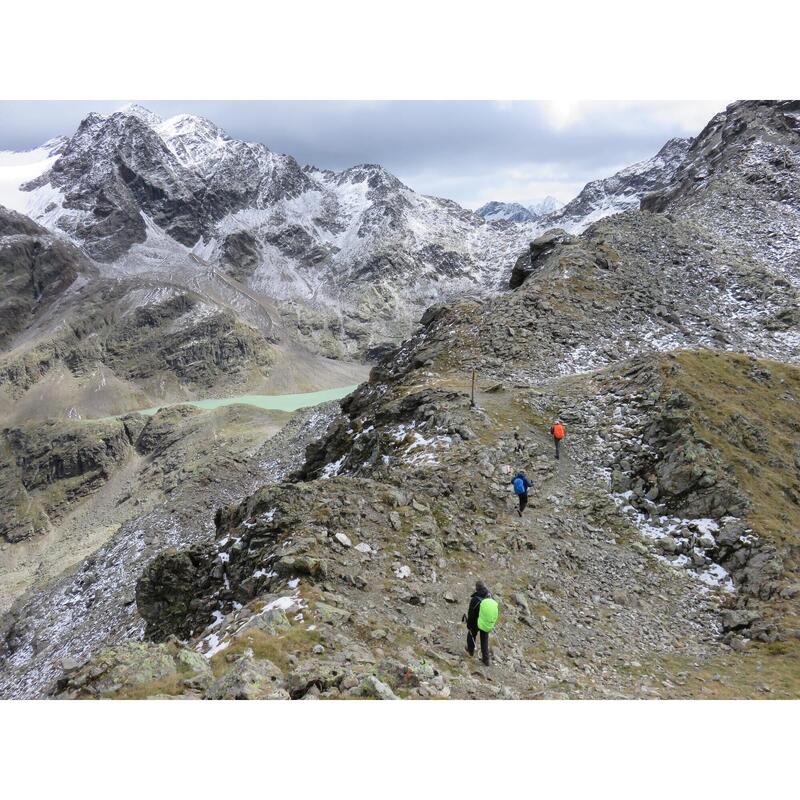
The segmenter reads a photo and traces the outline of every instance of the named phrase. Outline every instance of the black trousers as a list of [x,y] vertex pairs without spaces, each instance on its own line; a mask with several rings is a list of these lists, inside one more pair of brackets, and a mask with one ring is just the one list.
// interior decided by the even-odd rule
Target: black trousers
[[527,505],[528,501],[528,496],[527,492],[522,494],[518,495],[519,499],[519,509],[520,515],[524,511]]
[[472,630],[468,628],[467,639],[467,648],[469,655],[473,655],[475,651],[476,641],[476,635],[479,634],[482,659],[485,665],[489,665],[490,661],[489,640],[489,636],[488,632],[476,629]]
[[555,457],[560,460],[560,448],[561,440],[554,437],[555,447]]

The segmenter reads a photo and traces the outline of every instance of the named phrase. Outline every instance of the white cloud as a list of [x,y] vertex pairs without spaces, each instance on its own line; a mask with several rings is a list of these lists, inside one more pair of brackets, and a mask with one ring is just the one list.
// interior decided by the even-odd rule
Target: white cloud
[[400,176],[404,183],[425,194],[455,199],[464,206],[473,210],[491,200],[513,201],[528,205],[541,200],[549,194],[564,203],[573,198],[583,187],[588,180],[608,175],[620,168],[615,164],[600,168],[588,176],[574,171],[565,165],[557,162],[527,162],[506,168],[479,168],[468,174],[446,175],[430,170],[404,174]]
[[542,109],[544,116],[551,128],[558,130],[562,130],[574,124],[584,118],[588,112],[589,103],[582,101],[560,100],[550,100],[542,102]]
[[683,135],[693,135],[699,132],[713,115],[724,109],[731,100],[651,101],[599,101],[551,100],[540,103],[544,119],[551,129],[559,131],[575,130],[592,126],[628,134],[666,127],[679,131]]

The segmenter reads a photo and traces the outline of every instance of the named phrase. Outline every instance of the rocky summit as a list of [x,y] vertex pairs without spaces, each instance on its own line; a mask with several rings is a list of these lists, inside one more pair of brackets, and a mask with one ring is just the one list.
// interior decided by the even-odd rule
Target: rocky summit
[[[55,199],[32,221],[12,212],[0,218],[0,267],[10,276],[16,320],[3,330],[0,478],[4,616],[0,620],[0,693],[7,698],[338,699],[796,698],[800,693],[800,166],[800,106],[795,102],[743,101],[727,107],[692,140],[670,140],[654,158],[590,185],[572,202],[521,221],[473,214],[448,201],[422,197],[374,164],[331,173],[229,138],[211,123],[186,116],[163,121],[139,108],[85,120],[30,189]],[[301,364],[321,375],[355,375],[365,362],[370,374],[344,399],[291,414],[238,405],[206,411],[183,403],[209,390],[295,385]],[[489,636],[491,665],[466,652],[465,612],[478,579],[499,603],[499,622]],[[511,481],[521,469],[534,485],[520,514]],[[60,390],[82,414],[33,413],[27,409],[56,408]],[[130,397],[164,407],[150,417],[127,413]],[[557,459],[550,427],[559,418],[567,431]]]

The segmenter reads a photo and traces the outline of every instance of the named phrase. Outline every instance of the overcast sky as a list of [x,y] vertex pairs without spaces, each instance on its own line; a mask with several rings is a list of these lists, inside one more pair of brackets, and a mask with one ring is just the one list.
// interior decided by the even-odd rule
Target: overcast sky
[[[450,198],[472,209],[490,200],[516,201],[527,205],[551,194],[564,203],[573,197],[587,181],[611,174],[621,168],[653,155],[672,136],[695,136],[710,118],[730,101],[626,102],[532,102],[434,101],[412,102],[156,101],[136,100],[163,117],[185,112],[210,118],[234,138],[265,143],[272,150],[291,154],[300,162],[337,170],[360,163],[379,163],[419,192]],[[0,102],[0,150],[28,150],[55,136],[72,133],[88,112],[110,113],[130,101]]]

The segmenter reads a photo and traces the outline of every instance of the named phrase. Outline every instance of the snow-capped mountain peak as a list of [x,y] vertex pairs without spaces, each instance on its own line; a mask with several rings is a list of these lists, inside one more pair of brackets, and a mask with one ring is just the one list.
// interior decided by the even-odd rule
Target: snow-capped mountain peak
[[161,123],[162,119],[156,114],[150,110],[136,103],[129,103],[121,108],[116,112],[130,116],[134,116],[141,120],[150,126],[155,126]]
[[589,182],[575,198],[557,211],[549,213],[545,218],[550,227],[561,227],[572,233],[579,233],[592,223],[602,218],[631,209],[638,208],[643,197],[661,187],[668,185],[685,162],[693,140],[689,138],[672,138],[654,156],[623,169],[609,177]]
[[563,203],[559,202],[556,198],[551,195],[547,195],[544,199],[528,206],[528,210],[536,217],[541,217],[554,212],[563,206]]
[[218,157],[231,140],[225,132],[209,120],[192,115],[183,114],[172,117],[155,125],[154,130],[183,165],[190,168],[201,164],[211,158]]
[[487,220],[494,221],[532,222],[557,210],[564,205],[552,196],[548,195],[543,199],[527,206],[517,202],[510,202],[490,201],[477,210],[477,214]]
[[499,201],[490,201],[476,210],[476,214],[489,221],[511,221],[518,222],[533,221],[535,217],[528,208],[517,202],[512,202],[508,203]]

